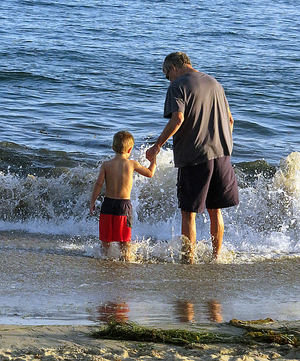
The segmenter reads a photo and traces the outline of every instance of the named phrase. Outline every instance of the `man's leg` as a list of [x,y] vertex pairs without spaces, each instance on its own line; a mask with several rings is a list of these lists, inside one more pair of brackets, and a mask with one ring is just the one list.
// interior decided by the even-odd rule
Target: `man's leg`
[[210,217],[210,229],[212,242],[213,250],[213,256],[216,260],[217,259],[221,251],[222,242],[223,240],[224,228],[224,223],[222,214],[221,209],[207,209]]
[[195,221],[196,213],[192,212],[188,212],[182,211],[182,235],[185,237],[182,237],[182,262],[190,264],[194,263],[195,244],[196,242],[196,225]]

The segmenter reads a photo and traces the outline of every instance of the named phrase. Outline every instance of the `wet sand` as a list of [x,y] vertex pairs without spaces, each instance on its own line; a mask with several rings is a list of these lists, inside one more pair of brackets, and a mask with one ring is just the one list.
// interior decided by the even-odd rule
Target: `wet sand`
[[[288,344],[282,345],[275,343],[254,342],[250,344],[206,343],[196,344],[186,347],[158,343],[99,339],[93,338],[90,334],[100,328],[96,326],[32,326],[0,325],[0,360],[30,361],[37,360],[57,361],[62,360],[93,360],[97,361],[114,360],[190,360],[254,361],[273,360],[300,360],[300,348]],[[244,330],[226,323],[216,325],[200,325],[198,330],[210,332],[223,333],[234,336],[240,335]],[[299,340],[300,330],[300,321],[275,323],[267,326],[275,330],[283,329],[288,333],[292,330]]]
[[0,361],[13,360],[17,361],[104,360],[215,360],[227,361],[300,360],[299,348],[288,344],[283,345],[255,342],[251,345],[242,343],[201,343],[186,347],[148,342],[95,339],[90,335],[113,316],[122,321],[130,320],[146,326],[161,328],[169,327],[239,335],[245,330],[227,324],[231,318],[251,319],[271,317],[280,321],[272,326],[297,329],[299,334],[299,316],[299,258],[259,261],[252,263],[212,264],[199,264],[192,266],[168,263],[125,264],[118,262],[110,262],[87,256],[75,249],[65,249],[65,241],[33,237],[29,235],[16,235],[14,239],[10,233],[8,238],[1,241],[0,266],[1,275],[0,290],[1,311],[0,340]]

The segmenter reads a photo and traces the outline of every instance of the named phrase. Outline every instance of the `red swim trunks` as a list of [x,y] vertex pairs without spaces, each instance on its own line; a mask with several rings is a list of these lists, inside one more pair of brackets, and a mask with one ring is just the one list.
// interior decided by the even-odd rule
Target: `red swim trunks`
[[131,239],[132,213],[132,207],[131,203],[129,199],[114,199],[105,197],[101,207],[101,211],[99,221],[99,239],[104,242],[129,242]]

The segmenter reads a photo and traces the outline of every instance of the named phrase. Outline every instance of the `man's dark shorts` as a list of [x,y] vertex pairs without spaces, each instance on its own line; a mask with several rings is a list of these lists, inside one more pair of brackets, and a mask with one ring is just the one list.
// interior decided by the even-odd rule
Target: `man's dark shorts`
[[193,166],[187,166],[178,169],[177,195],[179,203],[179,207],[183,211],[200,213],[204,212],[205,208],[212,209],[224,208],[234,206],[238,204],[239,200],[237,183],[233,167],[232,168],[230,156],[226,156],[215,159]]

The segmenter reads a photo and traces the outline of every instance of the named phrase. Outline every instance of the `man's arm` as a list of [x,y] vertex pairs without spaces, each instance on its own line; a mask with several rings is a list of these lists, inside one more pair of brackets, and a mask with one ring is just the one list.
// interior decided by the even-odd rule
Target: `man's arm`
[[94,186],[90,204],[90,214],[92,214],[95,210],[95,202],[99,195],[102,187],[105,180],[105,169],[104,162],[101,166],[98,177]]
[[181,126],[184,120],[184,116],[182,112],[173,112],[171,117],[169,121],[166,125],[164,129],[154,145],[147,150],[146,154],[146,158],[150,161],[159,153],[161,147],[165,144],[167,140],[175,134]]

